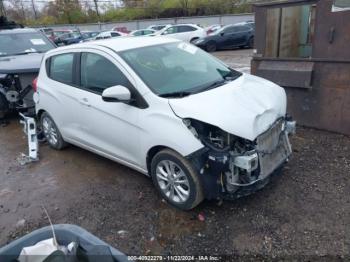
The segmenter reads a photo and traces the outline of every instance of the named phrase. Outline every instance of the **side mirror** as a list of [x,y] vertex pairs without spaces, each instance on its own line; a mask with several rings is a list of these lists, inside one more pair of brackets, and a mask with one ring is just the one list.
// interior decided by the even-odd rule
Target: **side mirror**
[[116,85],[118,86],[115,86],[105,89],[102,94],[102,99],[107,102],[130,102],[131,100],[131,94],[128,88],[125,87],[120,85]]

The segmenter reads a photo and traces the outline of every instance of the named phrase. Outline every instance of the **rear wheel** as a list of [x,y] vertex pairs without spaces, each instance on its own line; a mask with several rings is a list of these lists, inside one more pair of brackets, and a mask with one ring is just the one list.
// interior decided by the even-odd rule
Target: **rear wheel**
[[195,41],[199,38],[198,37],[194,37],[196,38],[191,39],[190,42],[192,45],[194,42]]
[[254,46],[254,39],[252,36],[248,41],[248,48],[253,48]]
[[172,205],[183,210],[188,210],[193,208],[199,204],[203,199],[203,189],[199,179],[198,174],[189,161],[177,153],[169,149],[165,149],[156,154],[152,160],[151,167],[151,175],[155,186],[166,201]]
[[48,113],[44,112],[41,117],[41,127],[45,137],[47,141],[51,147],[57,150],[60,150],[67,146],[67,143],[63,140],[62,136],[55,123],[51,117]]
[[215,52],[217,50],[217,46],[215,42],[209,42],[206,46],[206,51],[211,52]]

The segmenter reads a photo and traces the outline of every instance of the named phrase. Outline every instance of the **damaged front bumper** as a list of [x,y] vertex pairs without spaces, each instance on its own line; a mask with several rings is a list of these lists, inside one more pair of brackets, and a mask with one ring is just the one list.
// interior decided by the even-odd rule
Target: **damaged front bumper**
[[252,148],[248,151],[238,154],[236,150],[232,150],[221,152],[206,148],[195,154],[190,156],[191,161],[199,168],[200,176],[202,179],[205,195],[207,199],[217,199],[219,198],[232,199],[250,194],[264,187],[273,175],[278,174],[285,162],[287,162],[292,152],[288,134],[295,134],[295,121],[288,120],[284,118],[280,118],[265,132],[257,137]]

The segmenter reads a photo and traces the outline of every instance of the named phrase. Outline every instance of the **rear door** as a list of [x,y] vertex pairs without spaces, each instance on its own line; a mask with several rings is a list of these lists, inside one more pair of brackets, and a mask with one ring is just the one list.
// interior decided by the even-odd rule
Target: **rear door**
[[238,47],[246,44],[248,39],[247,38],[251,29],[247,26],[233,26],[231,30],[232,30],[232,33],[230,33],[229,38],[229,40],[228,40],[231,47]]
[[196,37],[195,36],[194,31],[195,31],[198,29],[194,27],[189,25],[180,25],[178,28],[178,38],[184,41],[190,42],[192,38]]
[[230,48],[234,46],[235,37],[234,35],[235,31],[235,27],[234,26],[230,26],[230,27],[225,28],[220,34],[218,42],[219,42],[219,46],[222,48]]
[[43,103],[43,107],[51,116],[54,120],[63,136],[66,139],[82,142],[87,139],[84,130],[83,123],[81,119],[82,110],[83,108],[79,99],[82,95],[84,91],[78,87],[78,82],[76,78],[76,67],[79,55],[79,52],[66,52],[68,53],[59,54],[51,56],[46,62],[47,76],[41,84],[43,88],[39,89],[40,95],[43,99],[40,98],[40,102]]
[[236,45],[241,46],[246,44],[250,35],[250,33],[252,29],[250,27],[242,25],[237,27],[237,32],[235,33]]

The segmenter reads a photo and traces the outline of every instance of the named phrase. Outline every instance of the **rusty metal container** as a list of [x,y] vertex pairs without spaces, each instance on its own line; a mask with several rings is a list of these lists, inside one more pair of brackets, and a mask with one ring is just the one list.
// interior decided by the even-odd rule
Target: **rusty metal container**
[[341,11],[334,11],[334,0],[296,0],[292,1],[283,1],[254,5],[256,26],[255,45],[256,50],[251,63],[251,73],[266,78],[284,87],[288,98],[288,112],[302,125],[318,128],[350,135],[350,11],[348,7]]

